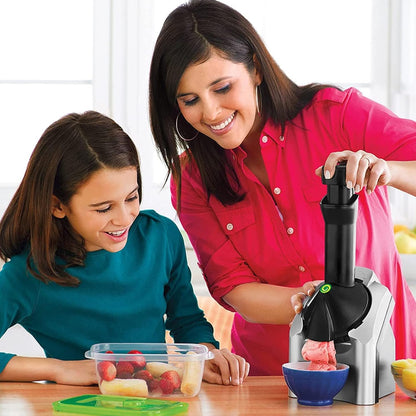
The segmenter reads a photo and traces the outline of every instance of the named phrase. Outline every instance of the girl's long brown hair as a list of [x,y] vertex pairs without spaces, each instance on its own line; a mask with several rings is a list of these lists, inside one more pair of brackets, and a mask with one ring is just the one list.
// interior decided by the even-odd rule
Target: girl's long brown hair
[[[213,50],[236,63],[243,63],[251,74],[255,67],[254,56],[264,79],[259,87],[260,103],[263,120],[271,119],[277,126],[283,126],[288,121],[293,119],[312,99],[316,93],[328,85],[316,84],[299,86],[289,79],[272,58],[262,40],[249,21],[238,12],[225,4],[214,0],[191,0],[173,11],[166,19],[156,42],[151,64],[149,87],[149,99],[151,126],[154,139],[159,152],[168,168],[168,175],[173,173],[178,185],[178,205],[180,206],[181,171],[179,154],[184,151],[195,160],[208,196],[212,194],[225,205],[233,204],[244,198],[244,192],[241,188],[237,177],[226,155],[226,151],[211,139],[201,133],[193,141],[186,143],[175,133],[175,121],[179,111],[176,99],[177,87],[186,68],[190,65],[208,60]],[[189,136],[195,135],[195,130]]]
[[65,270],[70,266],[83,266],[86,253],[83,239],[74,231],[66,218],[58,219],[52,215],[52,200],[55,195],[63,204],[67,204],[80,186],[95,172],[105,167],[116,169],[128,167],[136,167],[139,190],[139,197],[141,201],[141,176],[138,155],[134,143],[118,124],[111,119],[95,111],[89,111],[82,114],[72,113],[61,118],[46,129],[37,144],[31,156],[23,179],[5,212],[0,222],[0,257],[5,261],[27,250],[27,266],[29,271],[43,282],[52,281],[64,286],[77,286],[80,281]]

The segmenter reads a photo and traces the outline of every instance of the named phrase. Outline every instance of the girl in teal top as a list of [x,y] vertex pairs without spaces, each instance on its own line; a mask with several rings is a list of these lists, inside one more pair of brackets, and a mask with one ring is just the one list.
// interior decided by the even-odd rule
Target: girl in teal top
[[142,195],[140,167],[136,148],[127,134],[112,120],[97,112],[90,111],[83,114],[69,114],[51,125],[43,134],[32,154],[24,178],[0,222],[0,257],[6,261],[0,274],[0,337],[12,325],[19,323],[36,339],[45,352],[46,358],[23,357],[0,352],[0,381],[21,381],[48,380],[66,384],[88,385],[97,383],[94,361],[84,359],[84,354],[92,344],[104,342],[165,342],[165,330],[169,330],[176,343],[204,343],[214,353],[214,359],[205,362],[204,379],[209,382],[223,384],[240,384],[248,374],[249,365],[243,358],[219,347],[213,336],[213,329],[198,306],[190,281],[190,275],[181,234],[173,222],[151,210],[140,212],[139,208]]

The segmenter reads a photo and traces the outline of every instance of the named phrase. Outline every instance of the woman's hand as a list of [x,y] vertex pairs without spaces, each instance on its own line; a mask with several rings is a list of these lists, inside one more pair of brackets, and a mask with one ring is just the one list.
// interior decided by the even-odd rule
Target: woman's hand
[[315,173],[320,177],[322,173],[322,169],[324,169],[324,175],[327,180],[334,175],[336,164],[341,161],[347,161],[346,170],[346,184],[348,188],[353,189],[357,193],[365,187],[368,194],[374,191],[377,186],[381,186],[389,184],[392,176],[389,166],[385,160],[378,158],[373,154],[360,150],[356,152],[347,150],[339,152],[334,152],[329,155],[324,165],[316,169]]
[[206,361],[203,375],[203,379],[209,383],[215,384],[234,385],[240,385],[248,375],[250,367],[249,363],[242,357],[232,353],[226,348],[220,350],[216,349],[211,349],[211,354],[212,352],[215,358]]
[[322,280],[317,280],[313,281],[307,282],[302,286],[302,290],[297,293],[291,297],[291,303],[293,308],[296,313],[296,314],[300,313],[303,307],[303,303],[306,297],[311,295],[315,292],[315,288],[321,283],[322,283]]

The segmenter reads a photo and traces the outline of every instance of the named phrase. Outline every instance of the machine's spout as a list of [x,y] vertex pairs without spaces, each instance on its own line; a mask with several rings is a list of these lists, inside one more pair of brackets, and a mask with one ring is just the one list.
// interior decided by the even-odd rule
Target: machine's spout
[[371,296],[366,286],[362,282],[357,280],[355,285],[351,287],[346,287],[335,284],[323,283],[317,288],[315,293],[304,306],[302,313],[304,324],[305,337],[317,341],[345,341],[350,330],[359,326],[371,307]]

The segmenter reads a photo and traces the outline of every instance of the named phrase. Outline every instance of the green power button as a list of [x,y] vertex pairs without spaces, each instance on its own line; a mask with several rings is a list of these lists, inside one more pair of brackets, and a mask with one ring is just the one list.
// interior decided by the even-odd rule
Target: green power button
[[326,294],[324,293],[328,293],[331,289],[333,287],[329,284],[325,284],[320,288],[320,292]]

